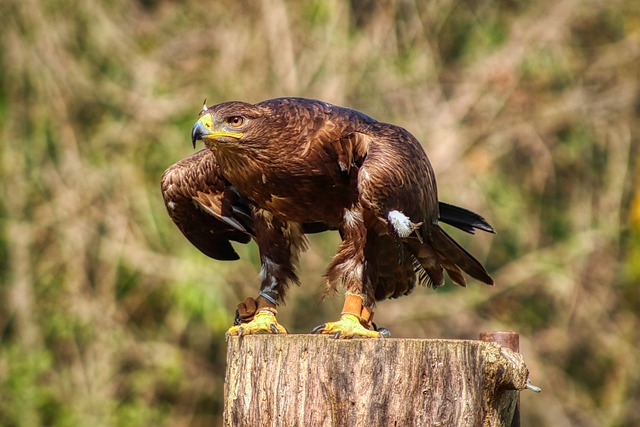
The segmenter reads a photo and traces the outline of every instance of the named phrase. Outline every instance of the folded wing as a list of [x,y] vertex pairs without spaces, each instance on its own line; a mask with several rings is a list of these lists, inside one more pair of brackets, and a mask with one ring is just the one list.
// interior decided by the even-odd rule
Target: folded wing
[[171,219],[190,242],[209,257],[220,260],[235,260],[239,257],[230,242],[248,243],[252,239],[253,231],[251,205],[249,201],[241,196],[235,189],[218,174],[215,158],[208,149],[203,149],[169,167],[164,173],[161,180],[161,188],[166,208]]

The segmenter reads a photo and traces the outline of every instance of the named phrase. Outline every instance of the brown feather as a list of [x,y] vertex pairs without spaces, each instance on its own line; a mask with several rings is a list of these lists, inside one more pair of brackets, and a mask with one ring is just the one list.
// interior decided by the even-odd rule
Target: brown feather
[[240,221],[229,216],[229,221],[224,221],[222,216],[234,210],[246,210],[247,206],[241,206],[240,198],[229,191],[229,185],[217,172],[215,158],[209,150],[202,150],[173,165],[164,172],[161,182],[161,188],[166,207],[170,217],[189,241],[208,256],[221,260],[238,260],[238,256],[229,241],[248,243],[251,238],[249,230],[242,226]]

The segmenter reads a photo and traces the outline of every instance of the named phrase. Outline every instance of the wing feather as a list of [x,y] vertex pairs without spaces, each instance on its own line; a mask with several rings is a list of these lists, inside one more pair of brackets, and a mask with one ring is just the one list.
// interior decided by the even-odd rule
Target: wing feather
[[[404,129],[391,125],[381,123],[370,127],[361,140],[366,146],[366,155],[359,170],[358,179],[359,200],[363,208],[370,210],[376,218],[381,233],[387,233],[405,242],[407,250],[395,250],[398,265],[412,265],[415,271],[413,281],[417,277],[421,282],[434,287],[441,286],[444,282],[443,271],[447,273],[454,283],[467,286],[463,272],[487,284],[494,284],[483,265],[442,230],[438,224],[439,219],[472,234],[476,228],[492,233],[493,229],[481,216],[462,208],[438,202],[435,175],[426,155],[418,141]],[[406,276],[396,271],[396,291],[391,295],[397,295],[407,291]],[[381,271],[385,263],[381,263],[376,270],[379,277],[388,276]],[[376,298],[382,293],[389,295],[389,290],[382,292],[376,289]],[[388,252],[392,248],[381,248],[380,251]],[[391,242],[395,239],[385,239],[380,242]],[[443,206],[443,212],[438,211]]]
[[217,172],[215,157],[208,149],[203,149],[169,167],[164,173],[161,180],[161,188],[168,214],[176,225],[189,241],[207,256],[220,260],[234,260],[240,258],[229,242],[249,243],[253,233],[249,202],[243,199]]

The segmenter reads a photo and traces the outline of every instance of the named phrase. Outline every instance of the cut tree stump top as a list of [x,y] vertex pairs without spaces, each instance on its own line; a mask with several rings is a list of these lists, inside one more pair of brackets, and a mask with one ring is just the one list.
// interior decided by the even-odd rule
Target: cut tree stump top
[[338,340],[328,336],[308,335],[256,335],[243,337],[228,337],[228,343],[224,417],[226,426],[491,426],[509,426],[514,413],[518,391],[525,388],[528,372],[521,355],[495,343],[470,340],[376,339]]

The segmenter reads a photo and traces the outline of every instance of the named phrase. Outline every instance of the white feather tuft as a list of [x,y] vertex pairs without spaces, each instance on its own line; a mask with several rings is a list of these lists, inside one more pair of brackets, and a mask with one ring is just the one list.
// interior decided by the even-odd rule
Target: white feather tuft
[[405,214],[397,210],[389,211],[387,215],[389,222],[393,227],[399,237],[404,238],[408,237],[414,230],[420,226],[420,224],[416,224],[411,221]]

